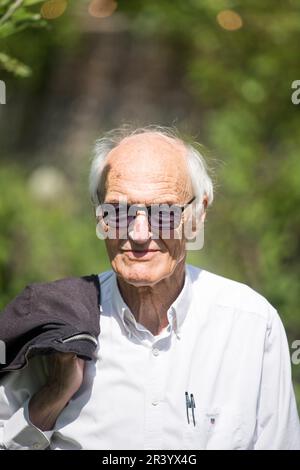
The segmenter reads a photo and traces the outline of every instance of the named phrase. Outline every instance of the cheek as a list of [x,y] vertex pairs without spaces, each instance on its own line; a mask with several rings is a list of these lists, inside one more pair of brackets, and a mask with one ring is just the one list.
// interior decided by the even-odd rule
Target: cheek
[[176,261],[180,261],[185,253],[185,244],[184,240],[180,239],[182,240],[163,240],[163,242],[170,257]]
[[106,239],[105,242],[106,248],[110,261],[113,262],[119,250],[119,244],[118,240],[114,240]]
[[115,244],[109,244],[109,248],[108,246],[107,249],[109,252],[109,256],[111,264],[112,267],[115,272],[121,275],[126,273],[129,270],[127,269],[132,270],[134,266],[135,263],[132,263],[124,253],[120,253],[120,247],[118,243],[113,243]]

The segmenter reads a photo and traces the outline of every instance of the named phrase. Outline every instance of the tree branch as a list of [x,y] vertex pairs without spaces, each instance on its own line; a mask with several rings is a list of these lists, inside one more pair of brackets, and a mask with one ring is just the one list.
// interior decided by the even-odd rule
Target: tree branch
[[0,25],[4,24],[14,13],[22,4],[25,1],[23,0],[16,0],[8,9],[6,13],[0,19]]

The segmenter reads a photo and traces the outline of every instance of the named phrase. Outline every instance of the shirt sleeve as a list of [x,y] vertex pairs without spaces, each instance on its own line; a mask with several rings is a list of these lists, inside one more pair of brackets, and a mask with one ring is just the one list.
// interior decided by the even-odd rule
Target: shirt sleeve
[[272,307],[271,312],[271,318],[266,333],[261,380],[260,392],[258,404],[258,411],[254,449],[259,450],[273,449],[274,450],[300,450],[300,427],[299,420],[291,376],[291,366],[289,350],[286,334],[284,328],[277,312]]
[[45,371],[43,365],[43,360],[37,357],[30,360],[26,368],[20,371],[9,372],[0,382],[0,449],[5,450],[40,450],[48,448],[50,444],[51,437],[54,431],[42,431],[32,424],[29,419],[28,406],[31,397],[36,391],[40,389],[45,380]]

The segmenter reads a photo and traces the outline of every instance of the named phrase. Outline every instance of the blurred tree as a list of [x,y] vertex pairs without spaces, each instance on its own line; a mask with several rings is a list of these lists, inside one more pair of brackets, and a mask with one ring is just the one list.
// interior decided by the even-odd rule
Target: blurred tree
[[[43,4],[44,0],[0,0],[0,40],[16,34],[21,31],[30,27],[38,28],[45,27],[47,23],[37,11],[35,7],[39,4]],[[0,52],[0,66],[9,72],[21,77],[26,77],[30,75],[31,69],[27,65],[3,52]]]
[[92,208],[86,191],[79,186],[75,187],[59,170],[46,167],[39,168],[30,174],[12,163],[0,167],[0,186],[1,190],[0,207],[0,310],[28,283],[56,279],[68,275],[81,275],[85,273],[99,272],[108,268],[108,262],[103,245],[96,237]]

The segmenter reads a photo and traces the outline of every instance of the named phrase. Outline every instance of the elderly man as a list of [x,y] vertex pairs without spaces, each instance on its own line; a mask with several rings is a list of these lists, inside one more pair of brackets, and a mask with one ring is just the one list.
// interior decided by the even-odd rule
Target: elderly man
[[195,148],[162,129],[141,129],[127,135],[112,133],[97,142],[90,180],[91,195],[96,207],[98,235],[104,238],[113,271],[100,274],[101,295],[99,348],[95,360],[87,361],[71,353],[57,352],[47,358],[36,355],[24,370],[9,373],[2,382],[0,401],[0,442],[5,449],[196,449],[300,449],[300,427],[291,380],[289,351],[284,329],[276,310],[260,295],[247,286],[186,264],[186,246],[196,240],[202,230],[207,206],[213,201],[212,185],[202,157]]

